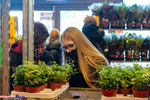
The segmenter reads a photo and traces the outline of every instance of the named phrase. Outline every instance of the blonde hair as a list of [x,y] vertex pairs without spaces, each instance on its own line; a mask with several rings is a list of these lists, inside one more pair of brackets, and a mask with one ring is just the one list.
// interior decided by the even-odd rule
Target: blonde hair
[[[78,58],[80,69],[82,73],[87,84],[92,88],[97,88],[98,83],[99,81],[99,77],[97,72],[96,71],[97,68],[101,69],[102,67],[99,62],[104,62],[108,67],[109,65],[109,64],[107,60],[92,44],[81,31],[74,27],[70,27],[66,29],[61,36],[61,43],[63,39],[66,40],[70,41],[71,40],[75,42],[77,48],[77,52]],[[66,63],[66,58],[67,60],[65,53],[64,54],[64,60],[65,62],[63,63]]]
[[97,20],[95,16],[86,16],[86,18],[84,20],[84,24],[88,22],[93,22],[97,24]]
[[53,39],[58,38],[60,37],[60,33],[57,29],[53,29],[50,33],[49,41],[50,43]]

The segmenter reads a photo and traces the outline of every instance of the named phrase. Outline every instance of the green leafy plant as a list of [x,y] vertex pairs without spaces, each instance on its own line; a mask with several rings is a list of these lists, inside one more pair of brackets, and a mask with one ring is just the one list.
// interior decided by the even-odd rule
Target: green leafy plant
[[27,61],[27,63],[26,61],[24,65],[23,65],[26,70],[25,71],[25,85],[28,87],[37,87],[41,85],[43,80],[42,77],[39,77],[42,75],[42,71],[39,67],[38,65],[34,64],[34,62]]
[[117,13],[119,18],[119,22],[122,23],[124,23],[125,22],[126,12],[127,7],[126,6],[123,2],[122,4],[117,7],[116,8]]
[[136,63],[133,64],[133,68],[132,72],[134,73],[134,77],[132,79],[132,84],[135,90],[143,91],[147,91],[149,86],[150,86],[150,82],[149,84],[150,80],[150,67],[148,64],[146,67],[142,67],[142,66]]
[[131,81],[134,76],[134,72],[133,74],[131,70],[132,70],[132,67],[130,66],[128,66],[117,64],[116,67],[118,74],[119,72],[118,78],[120,78],[119,84],[119,88],[131,88],[132,86],[132,81]]
[[111,67],[113,66],[108,67],[107,68],[105,64],[103,64],[103,69],[102,67],[101,71],[98,72],[99,74],[100,79],[99,82],[100,85],[103,90],[110,90],[117,89],[119,85],[118,83],[120,79],[118,77],[118,73],[116,71],[116,67]]
[[16,72],[10,77],[14,79],[13,80],[14,85],[25,85],[25,76],[24,78],[25,74],[25,69],[23,65],[19,65],[16,69]]
[[138,6],[138,9],[136,11],[137,17],[136,15],[135,22],[136,23],[141,23],[142,21],[142,15],[143,13],[142,6]]
[[133,22],[137,16],[137,12],[136,14],[138,8],[137,4],[134,4],[134,5],[127,7],[126,12],[126,19],[127,23],[133,23]]

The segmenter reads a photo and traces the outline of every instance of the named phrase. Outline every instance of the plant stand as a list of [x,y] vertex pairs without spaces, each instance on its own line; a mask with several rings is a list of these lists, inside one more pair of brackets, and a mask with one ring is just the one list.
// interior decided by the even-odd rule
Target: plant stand
[[26,96],[26,98],[34,98],[41,99],[54,100],[58,98],[62,95],[67,91],[69,87],[69,83],[65,84],[67,85],[62,85],[60,89],[55,89],[55,91],[53,91],[49,88],[43,89],[45,90],[38,92],[40,93],[33,93],[23,92],[11,91],[11,96],[16,96],[17,95],[22,96]]
[[142,98],[134,97],[134,96],[130,94],[131,95],[128,94],[127,96],[123,96],[123,94],[117,94],[117,96],[115,97],[107,97],[103,95],[102,96],[101,100],[148,100],[148,96],[147,98]]

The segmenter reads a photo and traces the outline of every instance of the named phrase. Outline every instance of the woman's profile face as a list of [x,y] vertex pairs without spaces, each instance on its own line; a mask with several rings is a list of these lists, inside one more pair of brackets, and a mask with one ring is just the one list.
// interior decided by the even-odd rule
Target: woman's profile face
[[62,39],[62,50],[67,53],[71,52],[71,51],[76,49],[76,45],[74,41],[70,40],[66,40]]

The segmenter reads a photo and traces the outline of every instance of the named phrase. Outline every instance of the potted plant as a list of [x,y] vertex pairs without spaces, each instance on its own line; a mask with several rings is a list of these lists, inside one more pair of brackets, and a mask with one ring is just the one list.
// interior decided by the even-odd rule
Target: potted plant
[[145,61],[149,59],[148,56],[149,45],[150,41],[150,37],[148,35],[143,41],[141,47],[141,53],[142,61],[144,61],[145,59]]
[[131,79],[132,79],[134,74],[133,74],[131,70],[132,70],[132,67],[131,66],[127,66],[118,64],[117,67],[117,72],[119,73],[118,77],[120,78],[119,85],[119,93],[124,94],[122,95],[127,96],[127,94],[131,93],[131,88],[132,86],[131,81],[132,83]]
[[40,69],[42,72],[40,76],[42,78],[41,85],[42,83],[41,88],[42,91],[44,89],[47,88],[48,84],[48,78],[50,74],[51,76],[52,71],[51,67],[47,65],[42,61],[41,62],[40,60],[38,65]]
[[126,10],[127,8],[125,4],[123,2],[122,4],[117,7],[116,6],[117,13],[119,17],[119,25],[120,29],[125,29],[125,24]]
[[117,54],[119,59],[121,60],[122,59],[123,61],[124,57],[125,45],[125,40],[124,39],[125,35],[118,35],[117,46]]
[[133,71],[132,72],[134,73],[134,77],[132,78],[132,82],[133,88],[132,89],[134,97],[139,97],[144,98],[148,97],[149,92],[149,88],[148,88],[150,84],[150,80],[149,82],[150,78],[150,68],[148,64],[146,67],[144,67],[142,66],[137,63],[134,63],[133,66]]
[[100,65],[104,67],[100,70],[102,71],[99,71],[99,75],[100,79],[99,83],[101,87],[102,94],[105,96],[111,97],[112,96],[116,96],[118,89],[118,81],[119,83],[118,73],[116,71],[116,67],[111,67],[113,66],[107,67],[106,66],[104,63],[100,63],[102,64]]
[[138,6],[137,8],[137,4],[134,4],[134,5],[127,7],[126,14],[126,19],[127,25],[127,29],[133,29],[133,22],[135,19],[137,15],[137,13],[136,13]]
[[102,13],[101,14],[102,10],[101,12],[102,3],[94,3],[92,4],[88,7],[90,11],[91,10],[92,11],[92,15],[95,15],[98,23],[96,24],[99,26],[101,26],[101,21],[102,15],[101,17]]
[[126,45],[125,46],[126,59],[128,60],[132,60],[133,56],[133,45],[135,45],[136,34],[134,33],[128,33],[130,34],[125,34],[128,36],[124,38],[125,40]]
[[102,19],[103,27],[101,28],[109,29],[109,20],[110,12],[113,7],[114,6],[110,6],[107,2],[107,0],[105,0],[104,4],[103,2],[102,11]]
[[117,33],[111,33],[111,37],[110,46],[110,55],[111,59],[115,59],[116,57],[117,46],[117,42],[118,38]]
[[143,20],[142,25],[143,23],[143,29],[149,29],[150,27],[150,23],[148,22],[150,17],[150,6],[145,6],[143,9],[143,15],[142,13]]
[[143,12],[142,7],[143,6],[136,6],[138,7],[136,11],[137,15],[134,21],[135,23],[135,28],[137,29],[141,29],[142,17]]
[[39,67],[38,65],[34,64],[34,62],[27,61],[23,66],[24,66],[26,70],[25,71],[25,79],[26,91],[30,93],[35,93],[40,92],[43,79],[42,80],[41,74],[42,76],[42,71]]
[[142,44],[144,39],[140,36],[142,35],[137,36],[134,40],[134,44],[133,42],[134,46],[133,44],[134,56],[134,60],[139,60],[140,59],[141,47]]
[[116,7],[117,6],[113,5],[111,11],[110,10],[111,22],[111,29],[116,29],[117,27],[118,16],[117,15]]
[[24,92],[25,90],[25,77],[24,79],[25,73],[25,68],[23,68],[23,65],[19,65],[16,69],[16,72],[10,77],[13,78],[13,87],[14,91]]

